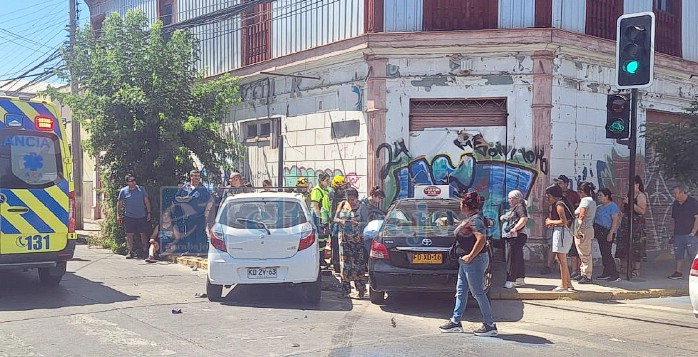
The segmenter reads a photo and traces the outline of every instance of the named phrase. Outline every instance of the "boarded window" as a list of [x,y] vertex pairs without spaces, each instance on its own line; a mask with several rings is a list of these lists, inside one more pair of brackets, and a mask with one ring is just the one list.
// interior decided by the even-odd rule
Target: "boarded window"
[[172,25],[175,21],[175,11],[174,0],[158,0],[158,19],[163,22],[163,25]]
[[616,36],[617,19],[623,14],[623,0],[587,0],[586,7],[586,15],[585,32],[590,35],[608,39],[615,40]]
[[423,26],[425,31],[475,30],[482,29],[494,29],[498,27],[498,0],[424,0],[423,18]]
[[660,52],[679,57],[682,57],[682,36],[681,23],[682,11],[681,13],[682,4],[681,0],[654,0],[654,12],[656,16],[655,43],[655,50]]
[[357,136],[359,135],[360,122],[357,120],[348,120],[346,121],[336,122],[332,122],[331,127],[331,135],[332,139],[336,139]]
[[535,27],[540,27],[547,28],[552,26],[552,0],[535,0]]
[[[241,35],[242,41],[242,59],[243,65],[249,65],[271,59],[272,55],[271,48],[271,24],[272,2],[255,5],[242,13],[242,31]],[[250,0],[246,0],[242,2],[250,2]]]
[[101,14],[99,15],[94,16],[90,19],[91,25],[91,27],[95,38],[99,38],[105,17],[105,14]]
[[410,104],[409,127],[409,131],[419,131],[429,128],[462,127],[499,126],[506,126],[508,116],[505,98],[489,98],[485,99],[411,99]]

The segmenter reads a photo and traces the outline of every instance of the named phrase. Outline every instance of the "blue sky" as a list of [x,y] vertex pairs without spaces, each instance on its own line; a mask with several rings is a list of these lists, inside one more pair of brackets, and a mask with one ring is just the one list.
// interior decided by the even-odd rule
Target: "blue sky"
[[[0,64],[0,82],[20,76],[43,61],[68,40],[67,26],[69,21],[69,0],[1,0],[3,5],[0,14],[0,44],[3,55]],[[61,64],[60,57],[39,67],[28,74],[38,74]],[[78,0],[79,16],[79,23],[84,24],[89,17],[86,6],[82,1]],[[22,84],[14,84],[1,89],[6,90],[18,89]],[[27,81],[36,78],[36,76],[28,76],[23,80]],[[55,76],[47,81],[57,83]]]

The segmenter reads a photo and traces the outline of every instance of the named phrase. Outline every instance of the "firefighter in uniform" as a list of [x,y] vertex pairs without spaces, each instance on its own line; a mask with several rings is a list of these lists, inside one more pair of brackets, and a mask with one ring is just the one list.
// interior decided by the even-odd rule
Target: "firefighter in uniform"
[[330,240],[330,231],[329,227],[331,214],[331,202],[328,187],[330,183],[330,175],[323,173],[319,173],[318,178],[319,184],[313,188],[310,194],[311,208],[315,223],[318,228],[319,235],[320,262],[322,266],[326,266],[325,252],[331,249],[329,244]]

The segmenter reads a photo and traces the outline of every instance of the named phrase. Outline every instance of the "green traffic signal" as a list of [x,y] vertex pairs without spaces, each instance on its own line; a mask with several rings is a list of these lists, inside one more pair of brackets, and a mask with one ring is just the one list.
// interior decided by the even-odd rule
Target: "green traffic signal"
[[608,126],[607,130],[614,133],[623,133],[625,130],[625,124],[623,120],[622,119],[618,119],[610,123],[612,124]]
[[626,64],[624,66],[625,73],[626,72],[630,74],[636,74],[639,68],[639,62],[635,60],[633,60],[626,62]]

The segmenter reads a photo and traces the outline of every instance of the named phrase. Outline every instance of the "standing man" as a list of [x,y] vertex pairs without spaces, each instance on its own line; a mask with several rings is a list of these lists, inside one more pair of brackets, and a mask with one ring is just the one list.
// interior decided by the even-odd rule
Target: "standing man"
[[[146,191],[144,187],[136,184],[136,176],[129,174],[124,177],[128,185],[120,189],[117,200],[117,218],[118,222],[123,223],[126,235],[128,252],[126,258],[131,259],[139,257],[148,258],[148,235],[150,234],[151,204]],[[141,246],[142,254],[137,253],[134,249],[134,235],[139,235]]]
[[325,256],[325,251],[329,248],[326,243],[329,243],[330,235],[330,231],[329,226],[331,214],[331,205],[330,194],[328,188],[330,184],[330,176],[327,174],[322,172],[318,174],[318,180],[319,184],[313,188],[310,194],[311,208],[315,221],[319,231],[319,244],[321,265],[326,265]]
[[204,253],[208,248],[206,232],[206,219],[209,215],[213,204],[213,199],[209,191],[201,183],[201,175],[199,170],[190,170],[190,182],[179,189],[175,197],[175,201],[183,205],[186,204],[189,208],[183,211],[190,213],[183,217],[183,225],[179,225],[185,232],[180,232],[181,240],[178,245],[178,249],[194,253]]
[[698,239],[696,236],[698,232],[698,201],[694,198],[688,195],[689,192],[686,185],[682,184],[678,184],[671,190],[675,199],[672,205],[672,217],[674,220],[674,229],[673,244],[676,262],[676,271],[667,278],[672,279],[682,279],[682,275],[685,251],[687,252],[689,260],[695,257],[698,250]]

